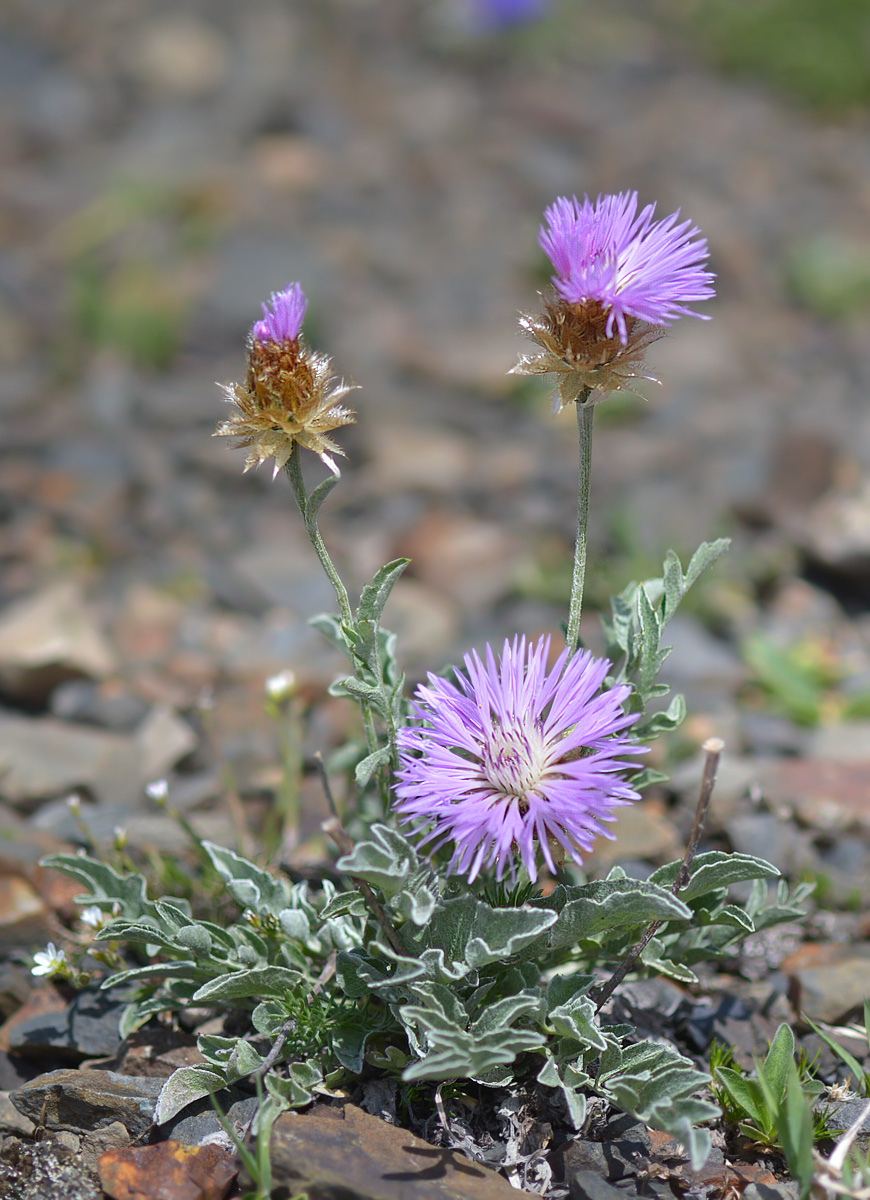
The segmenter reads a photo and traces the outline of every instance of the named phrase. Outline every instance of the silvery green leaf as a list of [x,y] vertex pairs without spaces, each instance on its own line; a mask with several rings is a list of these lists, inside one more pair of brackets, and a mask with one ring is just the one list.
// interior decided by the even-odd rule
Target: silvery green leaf
[[215,868],[225,881],[229,892],[238,903],[259,913],[276,916],[287,906],[287,890],[283,881],[271,875],[246,859],[230,850],[204,840],[202,844]]
[[685,700],[682,694],[675,694],[665,711],[650,714],[641,719],[633,728],[633,732],[640,741],[649,740],[662,732],[671,731],[679,726],[685,720],[686,712]]
[[389,765],[391,758],[391,752],[389,746],[384,746],[368,755],[357,764],[355,770],[355,781],[359,789],[364,789],[378,770],[385,766]]
[[310,922],[306,914],[298,909],[285,908],[278,915],[278,920],[282,931],[287,937],[305,943],[311,934]]
[[384,825],[373,825],[370,831],[370,840],[362,840],[356,844],[352,853],[340,858],[336,864],[338,870],[354,878],[359,878],[379,888],[388,900],[404,887],[411,872],[417,869],[419,862],[416,852],[410,842],[397,832]]
[[694,1094],[709,1083],[709,1077],[684,1058],[670,1044],[643,1042],[603,1055],[596,1087],[623,1109],[648,1125],[666,1131],[683,1143],[690,1156],[694,1169],[700,1169],[709,1154],[711,1142],[709,1132],[696,1127],[698,1122],[721,1116],[719,1106],[696,1098]]
[[176,932],[175,939],[177,944],[189,950],[199,958],[204,958],[210,955],[212,947],[212,937],[208,930],[203,926],[196,924],[192,924]]
[[274,1000],[265,1000],[258,1004],[251,1015],[251,1023],[256,1032],[265,1037],[274,1039],[286,1022],[288,1017],[287,1006],[280,1001]]
[[579,996],[562,1005],[550,1009],[546,1020],[558,1035],[571,1038],[601,1051],[605,1050],[607,1045],[599,1026],[594,1003],[588,996]]
[[141,967],[120,971],[101,982],[101,991],[131,982],[143,982],[149,980],[169,979],[175,977],[188,980],[195,983],[213,973],[203,969],[195,961],[178,961],[174,962],[151,963]]
[[722,538],[711,542],[702,543],[695,552],[686,569],[683,590],[684,595],[693,585],[702,573],[728,550],[731,544],[731,538]]
[[549,982],[546,989],[546,1000],[550,1009],[567,1004],[575,998],[586,994],[595,982],[595,975],[578,973],[555,975]]
[[389,978],[386,971],[359,953],[339,951],[336,960],[336,981],[346,996],[355,999],[367,995],[371,988],[385,982],[389,985]]
[[350,697],[368,704],[382,716],[387,717],[387,709],[383,693],[379,687],[352,676],[347,676],[333,682],[328,689],[329,695],[335,697]]
[[666,956],[663,942],[658,937],[652,937],[639,956],[641,962],[657,973],[681,983],[693,984],[698,982],[697,977],[683,962],[677,962]]
[[107,864],[85,855],[60,855],[49,855],[42,860],[42,864],[64,872],[77,880],[90,890],[86,895],[75,899],[76,903],[87,905],[97,902],[107,911],[103,902],[117,902],[120,907],[120,916],[134,921],[146,916],[156,920],[157,914],[155,906],[147,897],[147,887],[145,879],[137,873],[120,874]]
[[416,935],[414,943],[443,948],[447,959],[479,968],[489,963],[500,962],[521,951],[556,921],[556,915],[547,909],[525,905],[515,908],[495,908],[469,894],[443,901],[438,905],[428,925]]
[[541,993],[538,989],[526,991],[494,1001],[485,1006],[480,1015],[469,1027],[470,1032],[477,1037],[511,1025],[521,1017],[543,1019],[545,1004]]
[[[736,883],[779,876],[780,872],[774,865],[763,859],[751,855],[718,851],[709,851],[698,855],[693,860],[689,882],[679,892],[680,900],[688,902],[720,889],[725,889]],[[681,864],[679,860],[659,868],[649,877],[649,881],[665,888],[673,885]]]
[[346,915],[351,915],[357,917],[365,917],[368,913],[366,903],[357,890],[340,892],[330,899],[321,912],[321,919],[326,920]]
[[182,1067],[175,1071],[166,1081],[159,1095],[155,1109],[154,1124],[161,1125],[170,1120],[191,1103],[220,1090],[226,1086],[226,1078],[222,1074],[204,1067]]
[[289,994],[294,994],[307,984],[301,972],[278,966],[268,966],[219,976],[202,985],[193,997],[195,1002],[215,1002],[248,998],[282,998]]
[[416,981],[426,981],[440,983],[454,983],[462,979],[472,978],[475,974],[467,964],[459,961],[449,961],[442,947],[433,947],[425,950],[417,957],[404,957],[399,955],[388,946],[377,944],[382,956],[395,962],[397,967],[393,973],[379,982],[372,982],[370,986],[372,990],[396,987]]
[[355,1074],[360,1074],[364,1063],[367,1041],[376,1031],[361,1025],[339,1027],[330,1034],[330,1044],[333,1052],[341,1065],[347,1070]]
[[663,624],[671,619],[685,593],[682,568],[679,558],[674,551],[669,549],[667,552],[663,568],[664,603],[663,612]]
[[345,653],[349,652],[351,648],[348,642],[341,620],[336,614],[322,613],[309,618],[307,623],[319,632],[336,648]]
[[313,526],[316,522],[320,508],[331,492],[337,485],[341,478],[340,473],[331,473],[316,486],[307,497],[303,518],[307,526]]
[[438,902],[437,894],[424,884],[405,889],[394,896],[391,905],[392,909],[408,918],[412,923],[418,926],[426,925],[430,920]]
[[407,558],[398,558],[380,568],[376,573],[371,583],[363,587],[357,612],[357,620],[367,620],[378,623],[393,587],[411,560]]
[[237,1039],[227,1062],[227,1082],[232,1083],[247,1076],[260,1069],[266,1059],[254,1049],[248,1041]]
[[551,949],[572,945],[581,940],[609,934],[619,928],[630,928],[646,924],[653,920],[689,920],[692,912],[684,902],[666,889],[652,882],[629,879],[613,879],[571,888],[557,888],[546,900],[535,902],[541,904],[558,904],[570,895],[558,912],[558,920],[549,933],[548,941]]

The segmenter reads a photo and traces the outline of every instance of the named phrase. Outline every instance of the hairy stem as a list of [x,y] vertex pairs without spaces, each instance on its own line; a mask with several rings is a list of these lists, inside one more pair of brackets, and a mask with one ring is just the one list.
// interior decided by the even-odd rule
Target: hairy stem
[[[720,738],[709,738],[703,744],[702,749],[706,755],[699,797],[689,840],[684,858],[679,868],[671,890],[675,895],[687,885],[691,876],[691,868],[703,830],[708,809],[724,744]],[[608,980],[597,993],[595,1002],[596,1012],[600,1010],[635,964],[661,925],[662,920],[654,920]]]
[[577,526],[571,593],[566,640],[569,651],[573,655],[578,650],[587,554],[587,536],[589,495],[591,471],[591,449],[594,409],[593,405],[586,403],[592,390],[585,386],[579,393],[575,402],[577,419],[579,450]]
[[332,561],[321,536],[316,517],[308,518],[308,495],[305,488],[299,457],[299,444],[294,443],[290,457],[286,465],[286,471],[310,541],[331,584],[336,596],[342,620],[349,625],[353,623],[353,615],[346,589]]

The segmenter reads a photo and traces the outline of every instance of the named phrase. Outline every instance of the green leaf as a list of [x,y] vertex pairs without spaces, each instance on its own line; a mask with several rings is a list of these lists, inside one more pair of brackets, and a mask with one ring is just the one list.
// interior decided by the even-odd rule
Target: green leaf
[[201,1067],[181,1067],[167,1079],[158,1097],[154,1115],[154,1122],[158,1125],[164,1124],[193,1102],[223,1089],[227,1085],[225,1076],[207,1068]]
[[782,1023],[778,1028],[770,1045],[765,1059],[758,1069],[759,1076],[763,1075],[773,1093],[780,1101],[784,1094],[789,1064],[793,1062],[795,1051],[795,1041],[793,1032],[788,1024]]
[[766,1113],[763,1100],[763,1093],[758,1082],[747,1078],[736,1070],[726,1067],[717,1067],[715,1071],[716,1079],[726,1092],[734,1106],[746,1114],[761,1129],[765,1122]]
[[200,987],[194,995],[193,1001],[212,1003],[249,998],[273,998],[280,999],[290,994],[297,994],[300,988],[307,986],[304,976],[299,972],[282,966],[267,966],[219,976]]
[[558,919],[548,936],[548,945],[553,950],[604,934],[609,935],[621,928],[634,928],[656,920],[690,920],[692,913],[684,902],[666,889],[651,882],[628,879],[615,879],[569,888],[559,886],[546,899],[534,901],[534,906],[557,907]]
[[52,867],[73,877],[89,889],[88,895],[77,897],[75,902],[84,905],[97,902],[104,911],[110,911],[111,903],[118,902],[121,917],[134,921],[143,917],[157,918],[157,912],[154,904],[148,899],[146,881],[141,875],[133,873],[121,875],[107,864],[84,855],[60,855],[49,855],[40,861],[43,866]]
[[[692,865],[690,878],[687,884],[678,894],[682,901],[693,901],[720,889],[726,889],[732,885],[752,880],[779,876],[780,872],[774,865],[763,859],[751,855],[718,851],[710,851],[696,856]],[[650,882],[666,887],[672,886],[681,865],[680,860],[669,863],[653,872],[649,878]]]
[[370,830],[370,839],[357,842],[351,854],[340,858],[335,865],[338,870],[354,878],[359,878],[379,888],[388,900],[405,887],[412,872],[419,868],[419,859],[411,843],[400,834],[384,825],[376,824]]
[[304,518],[306,525],[310,527],[315,525],[320,508],[331,492],[336,487],[340,480],[340,473],[331,473],[316,486],[307,497],[305,505]]
[[159,980],[173,978],[185,979],[195,984],[198,980],[210,976],[211,972],[192,961],[150,963],[144,966],[121,971],[104,980],[100,986],[102,991],[131,982],[143,982],[147,980]]
[[689,590],[703,573],[729,549],[731,542],[731,538],[722,538],[711,542],[702,543],[692,557],[686,570],[683,586],[683,595]]
[[365,789],[376,772],[383,767],[388,766],[391,760],[390,746],[384,746],[368,755],[358,763],[355,769],[355,780],[357,787],[361,790]]
[[237,903],[258,913],[276,916],[287,907],[288,899],[286,886],[282,880],[271,875],[235,852],[205,840],[202,844],[215,868],[225,881],[228,890]]
[[679,558],[674,551],[668,549],[663,569],[664,600],[663,613],[663,624],[667,623],[676,610],[683,596],[685,590],[684,586],[682,568]]
[[349,697],[368,704],[382,716],[386,718],[388,714],[387,705],[381,688],[352,676],[347,676],[333,682],[328,689],[329,695],[335,697]]
[[394,585],[411,561],[407,558],[398,558],[380,568],[376,573],[371,583],[363,587],[357,612],[357,621],[367,620],[379,624],[382,613]]

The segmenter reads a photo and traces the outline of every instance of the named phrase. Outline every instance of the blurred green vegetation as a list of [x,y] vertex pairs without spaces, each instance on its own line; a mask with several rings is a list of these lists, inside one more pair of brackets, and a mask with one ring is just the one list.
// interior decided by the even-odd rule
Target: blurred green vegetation
[[747,637],[741,645],[742,656],[752,672],[753,679],[744,692],[744,702],[773,710],[787,716],[797,724],[808,726],[870,716],[870,692],[850,694],[844,687],[850,675],[841,658],[827,640],[817,636],[807,637],[788,647],[780,647],[768,636],[760,632]]
[[870,0],[666,0],[662,7],[667,15],[695,41],[719,68],[769,83],[802,104],[822,110],[835,111],[870,104]]
[[184,342],[191,305],[202,286],[204,253],[212,244],[222,220],[222,199],[205,183],[135,183],[115,184],[53,230],[50,247],[59,260],[65,280],[68,335],[62,350],[62,368],[75,371],[92,351],[110,350],[140,368],[167,370]]
[[824,317],[842,320],[864,309],[861,319],[866,319],[866,310],[870,305],[870,242],[858,243],[836,234],[823,233],[802,243],[792,251],[785,264],[786,282],[794,298],[803,305]]

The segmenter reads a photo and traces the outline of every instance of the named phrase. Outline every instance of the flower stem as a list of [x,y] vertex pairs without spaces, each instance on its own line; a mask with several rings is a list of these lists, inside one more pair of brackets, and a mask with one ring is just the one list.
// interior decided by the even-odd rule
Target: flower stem
[[594,407],[586,402],[592,390],[585,386],[576,398],[579,452],[577,527],[570,604],[566,640],[569,651],[572,655],[577,651],[580,639],[579,634],[583,598],[587,552],[587,534],[591,462],[591,449]]
[[348,625],[353,624],[353,615],[346,589],[332,561],[321,536],[315,516],[309,517],[309,498],[305,488],[299,458],[299,444],[294,443],[290,457],[286,465],[286,471],[310,541],[327,576],[334,590],[339,607],[341,618]]

